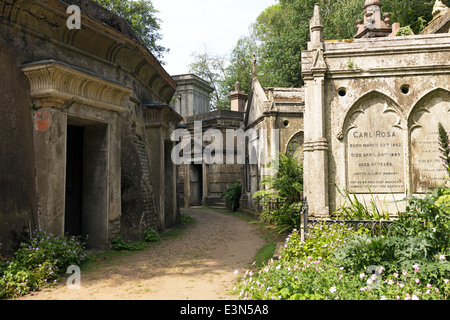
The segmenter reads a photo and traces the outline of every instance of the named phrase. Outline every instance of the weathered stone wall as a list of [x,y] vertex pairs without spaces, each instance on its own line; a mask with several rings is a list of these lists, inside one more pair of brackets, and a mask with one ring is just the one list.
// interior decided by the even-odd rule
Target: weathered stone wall
[[[327,203],[327,209],[313,208],[312,212],[320,215],[326,211],[331,215],[344,201],[337,188],[356,194],[361,202],[370,203],[373,199],[381,210],[394,214],[404,211],[406,205],[402,201],[408,193],[426,193],[429,187],[446,183],[446,176],[439,157],[437,137],[437,126],[439,121],[450,131],[450,74],[450,38],[448,34],[379,38],[327,42],[323,43],[323,51],[311,49],[304,52],[302,62],[306,84],[307,114],[313,126],[306,128],[311,142],[318,126],[323,127],[327,163],[321,167],[313,155],[319,152],[309,149],[305,175],[313,173],[308,181],[308,194],[312,197],[323,197],[316,202]],[[321,171],[325,172],[326,178],[318,183],[312,177],[319,176]],[[326,192],[321,192],[315,187],[320,184],[327,184]],[[318,110],[323,110],[322,116]]]
[[26,96],[21,93],[29,87],[24,75],[19,72],[20,59],[13,48],[11,48],[9,40],[0,36],[0,95],[1,99],[0,108],[1,115],[0,122],[0,198],[0,255],[10,254],[16,243],[28,227],[35,225],[36,198],[35,194],[34,175],[33,126],[30,115],[32,101]]
[[[227,165],[227,130],[234,131],[240,129],[243,118],[243,112],[230,111],[226,110],[218,110],[208,113],[191,116],[184,119],[184,124],[194,143],[199,143],[195,141],[195,122],[203,124],[200,128],[202,136],[201,155],[194,155],[194,148],[191,150],[193,154],[192,159],[200,162],[180,166],[178,177],[179,185],[183,187],[184,200],[182,206],[199,205],[215,205],[224,203],[222,195],[234,182],[239,181],[243,182],[243,164],[237,163],[237,145],[233,141],[229,141],[235,146],[229,153],[233,155],[234,159],[230,159]],[[206,148],[210,145],[218,138],[220,133],[222,141],[218,144],[214,144],[214,146],[222,145],[222,148],[214,148],[215,153],[222,153],[222,163],[212,163],[204,160],[204,157],[210,154],[212,150],[205,152]]]
[[[12,232],[19,233],[24,226],[40,227],[60,234],[64,233],[64,216],[66,180],[66,132],[68,126],[84,127],[85,174],[83,209],[90,216],[83,220],[93,222],[83,228],[98,247],[105,247],[114,236],[120,234],[131,240],[137,240],[146,227],[159,227],[157,221],[161,220],[157,205],[165,196],[155,199],[151,173],[155,170],[149,162],[151,153],[159,154],[159,150],[154,150],[145,134],[142,105],[154,103],[168,105],[175,91],[176,84],[123,20],[91,1],[79,0],[70,2],[81,7],[82,29],[70,31],[66,26],[66,3],[57,0],[9,1],[0,1],[0,70],[3,74],[0,92],[3,102],[0,106],[5,116],[1,118],[3,134],[0,179],[5,200],[0,202],[0,241],[6,247],[11,247]],[[165,119],[175,124],[178,118]]]
[[211,85],[206,81],[193,74],[184,74],[180,75],[174,75],[173,78],[177,83],[177,89],[175,95],[174,94],[175,99],[171,104],[172,108],[183,117],[187,117],[200,114],[204,114],[210,112],[211,104],[211,99],[210,95],[214,90]]
[[[259,184],[265,175],[274,174],[274,171],[270,168],[272,160],[276,160],[279,153],[285,153],[291,156],[295,156],[301,163],[303,160],[304,122],[303,118],[304,114],[304,88],[264,88],[260,85],[258,80],[254,77],[252,88],[246,108],[246,115],[244,123],[245,129],[251,137],[247,146],[247,152],[250,157],[244,167],[244,174],[243,193],[241,199],[240,205],[243,210],[248,210],[259,211],[262,209],[255,198],[253,198],[254,193],[264,187]],[[252,147],[254,139],[260,142],[262,150],[257,150]],[[257,158],[257,163],[252,163],[252,159]],[[252,130],[255,134],[249,134]]]

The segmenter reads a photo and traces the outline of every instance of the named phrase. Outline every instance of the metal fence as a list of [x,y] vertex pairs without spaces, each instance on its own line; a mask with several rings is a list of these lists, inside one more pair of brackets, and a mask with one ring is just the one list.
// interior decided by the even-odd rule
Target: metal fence
[[308,235],[309,229],[319,224],[324,224],[329,226],[335,224],[344,224],[351,227],[357,229],[361,227],[365,228],[369,230],[372,236],[378,236],[387,234],[389,230],[392,225],[393,221],[387,220],[347,220],[325,219],[319,219],[309,218],[308,214],[309,208],[306,196],[303,200],[302,217],[302,238],[304,238]]

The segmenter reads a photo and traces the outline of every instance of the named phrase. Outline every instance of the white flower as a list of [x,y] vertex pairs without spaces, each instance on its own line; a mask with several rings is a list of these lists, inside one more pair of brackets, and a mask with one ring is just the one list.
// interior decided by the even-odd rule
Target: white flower
[[415,295],[413,293],[412,298],[412,300],[419,300],[419,298]]
[[446,256],[444,255],[440,255],[439,258],[439,260],[445,260],[446,258]]
[[337,291],[336,287],[334,286],[330,288],[330,292],[333,293]]
[[382,300],[386,300],[386,298],[387,297],[383,296],[379,299]]
[[234,272],[234,274],[238,274],[239,271],[236,269]]
[[365,273],[361,273],[359,276],[361,279],[365,277]]

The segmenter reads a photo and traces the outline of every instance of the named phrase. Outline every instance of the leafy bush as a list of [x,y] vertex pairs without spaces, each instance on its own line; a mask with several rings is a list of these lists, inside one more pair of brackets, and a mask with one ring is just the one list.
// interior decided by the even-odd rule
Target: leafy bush
[[408,200],[408,205],[404,214],[399,215],[398,220],[394,221],[390,230],[392,234],[401,237],[409,237],[413,236],[420,237],[427,240],[431,246],[431,254],[436,254],[448,250],[450,247],[450,216],[450,212],[448,209],[448,203],[446,200],[450,191],[448,188],[436,188],[433,192],[422,197],[411,196]]
[[128,241],[124,239],[121,235],[116,235],[111,241],[112,246],[114,250],[121,251],[134,251],[141,250],[145,248],[146,244],[144,241],[136,242]]
[[159,235],[156,231],[151,228],[148,228],[148,229],[144,231],[144,241],[147,242],[157,242],[161,241],[161,239]]
[[241,181],[235,181],[222,195],[222,196],[226,201],[227,207],[236,212],[239,207],[239,203],[241,195],[242,187]]
[[[275,224],[278,228],[279,232],[299,228],[300,222],[300,215],[302,208],[301,196],[303,189],[303,170],[302,165],[296,158],[280,153],[278,161],[273,163],[274,167],[278,168],[277,172],[273,175],[269,176],[263,178],[260,184],[265,187],[263,190],[258,191],[253,195],[262,205],[264,210],[261,215],[261,219],[266,222]],[[275,203],[275,207],[271,206]]]
[[[450,299],[450,266],[445,255],[437,255],[419,263],[405,259],[402,263],[398,263],[399,272],[389,269],[383,264],[385,256],[377,260],[377,254],[372,254],[370,250],[365,251],[360,249],[368,246],[375,249],[377,253],[381,253],[381,238],[376,238],[374,243],[367,234],[367,230],[363,229],[356,231],[341,225],[337,225],[333,227],[315,229],[315,237],[311,236],[303,243],[296,232],[287,238],[285,249],[281,251],[281,258],[277,261],[272,260],[256,272],[247,270],[240,280],[236,289],[241,299],[249,299],[262,300],[268,299],[281,300],[323,300],[327,299],[354,300],[380,299],[405,300],[418,299],[427,300]],[[336,250],[342,250],[343,248],[354,249],[358,251],[355,255],[359,255],[360,251],[368,253],[367,259],[376,265],[368,265],[363,263],[359,266],[352,264],[345,264],[338,255],[330,254]],[[393,250],[387,247],[386,254]],[[403,247],[413,247],[409,243]],[[400,245],[400,239],[397,240],[396,244]],[[340,232],[347,234],[341,237]]]
[[311,230],[307,236],[307,241],[302,242],[300,234],[296,229],[287,237],[285,246],[282,249],[282,259],[287,260],[297,260],[295,259],[305,260],[309,257],[311,259],[321,259],[329,256],[345,243],[350,236],[369,231],[364,229],[356,230],[343,224],[336,224],[328,225],[321,223],[312,227]]
[[44,285],[49,283],[65,272],[70,265],[79,265],[87,258],[84,249],[84,244],[79,237],[64,237],[56,236],[41,230],[36,230],[31,235],[29,241],[22,243],[10,261],[3,261],[0,265],[0,298],[8,297],[12,297],[25,294],[31,291],[37,290]]
[[151,228],[149,228],[144,231],[143,236],[143,241],[139,241],[135,242],[126,240],[120,235],[115,236],[111,241],[112,246],[114,250],[121,251],[135,251],[144,249],[148,243],[157,242],[161,241],[159,234]]

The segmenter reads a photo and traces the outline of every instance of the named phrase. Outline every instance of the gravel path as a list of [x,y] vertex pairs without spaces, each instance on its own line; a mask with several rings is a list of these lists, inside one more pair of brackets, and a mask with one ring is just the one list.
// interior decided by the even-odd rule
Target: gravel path
[[225,214],[206,209],[182,209],[182,213],[193,218],[195,223],[188,225],[180,236],[165,240],[144,250],[98,261],[81,273],[81,289],[69,289],[65,283],[19,298],[25,300],[159,300],[235,300],[238,296],[231,294],[236,280],[235,270],[244,270],[252,263],[256,253],[266,243],[255,226],[250,224],[241,219]]

